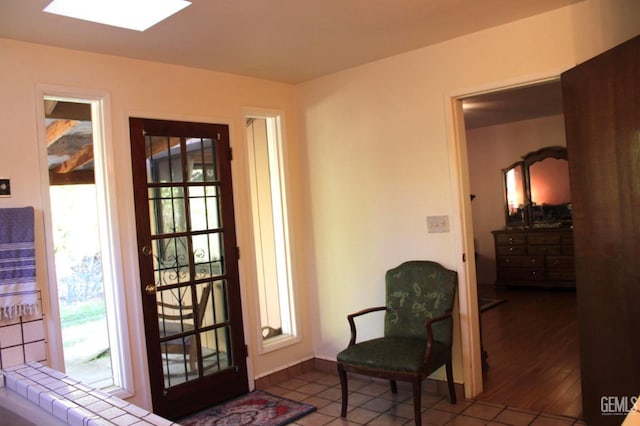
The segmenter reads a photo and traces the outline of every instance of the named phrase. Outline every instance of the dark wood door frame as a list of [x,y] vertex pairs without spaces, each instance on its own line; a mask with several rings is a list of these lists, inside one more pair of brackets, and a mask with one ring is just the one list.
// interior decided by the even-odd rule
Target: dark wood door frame
[[[173,419],[249,391],[239,283],[238,252],[236,243],[231,172],[231,157],[228,126],[224,125],[130,118],[130,128],[139,266],[148,362],[154,413]],[[157,266],[157,255],[154,248],[158,240],[169,238],[181,238],[186,241],[185,258],[194,257],[192,238],[222,234],[222,254],[220,271],[203,273],[194,266],[195,258],[189,260],[189,272],[184,272],[188,279],[184,286],[198,317],[203,313],[197,311],[199,286],[225,282],[221,300],[217,302],[225,304],[224,313],[212,313],[209,325],[201,329],[196,325],[195,330],[177,331],[179,337],[170,341],[160,335],[159,312],[161,301],[155,297],[161,293],[161,287],[181,287],[182,283],[164,285],[161,268]],[[180,173],[187,169],[186,149],[187,139],[196,138],[211,141],[212,148],[210,152],[217,177],[211,182],[191,182],[189,178],[156,181],[147,175],[147,163],[155,150],[152,137],[163,137],[170,141],[164,147],[164,156],[169,150],[180,149],[182,153],[176,170]],[[173,230],[152,231],[149,203],[156,203],[150,194],[157,188],[176,190],[185,195],[177,200],[185,204],[186,228],[179,231]],[[185,333],[198,343],[197,362],[185,360],[184,365],[197,366],[197,377],[176,385],[167,384],[163,364],[163,350],[166,364],[166,345],[182,340]],[[205,187],[211,188],[219,202],[220,226],[215,229],[193,230],[190,225],[189,212],[189,195],[192,188],[203,191]],[[212,372],[205,370],[201,345],[202,333],[211,332],[216,336],[220,329],[226,337],[225,344],[229,351],[228,363]],[[146,286],[157,287],[148,292]],[[175,173],[171,164],[169,173]],[[217,303],[214,297],[211,305]]]

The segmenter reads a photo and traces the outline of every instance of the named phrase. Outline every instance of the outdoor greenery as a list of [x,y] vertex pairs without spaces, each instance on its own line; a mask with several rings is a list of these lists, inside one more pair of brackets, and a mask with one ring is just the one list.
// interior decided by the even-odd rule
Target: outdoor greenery
[[110,359],[110,348],[104,292],[104,279],[98,223],[98,214],[95,185],[56,185],[50,187],[57,286],[64,353],[65,372],[76,379],[98,388],[107,388],[113,385],[113,375]]
[[99,299],[103,304],[104,290],[101,257],[99,251],[90,257],[86,255],[70,267],[72,273],[62,278],[58,281],[60,301],[69,304],[74,304],[78,302],[85,302],[91,300]]
[[106,310],[104,300],[95,299],[84,302],[78,302],[71,305],[65,305],[61,306],[61,322],[65,328],[93,321],[103,320],[106,314]]

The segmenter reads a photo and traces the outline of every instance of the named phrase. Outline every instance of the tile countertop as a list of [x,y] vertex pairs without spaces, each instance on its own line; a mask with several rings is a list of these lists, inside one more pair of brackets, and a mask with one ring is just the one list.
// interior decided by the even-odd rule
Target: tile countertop
[[70,425],[90,426],[119,425],[152,426],[178,426],[178,424],[154,414],[100,390],[93,388],[58,371],[49,368],[37,362],[32,362],[1,370],[3,381],[1,385],[12,391],[31,403],[36,404],[45,412]]
[[61,426],[68,425],[66,423],[43,410],[36,408],[32,402],[13,391],[5,387],[0,387],[0,424],[7,425],[34,425]]

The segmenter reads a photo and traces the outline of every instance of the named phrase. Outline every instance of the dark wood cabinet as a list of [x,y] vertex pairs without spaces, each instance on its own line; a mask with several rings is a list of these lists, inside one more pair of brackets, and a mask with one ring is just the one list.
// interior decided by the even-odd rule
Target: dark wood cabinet
[[495,245],[496,259],[497,285],[514,286],[575,287],[575,272],[573,250],[573,229],[541,228],[540,229],[512,230],[501,230],[493,231]]

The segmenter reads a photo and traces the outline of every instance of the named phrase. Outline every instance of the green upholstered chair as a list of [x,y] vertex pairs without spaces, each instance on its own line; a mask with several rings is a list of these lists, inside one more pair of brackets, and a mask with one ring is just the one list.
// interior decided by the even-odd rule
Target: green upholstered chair
[[[452,370],[452,347],[453,325],[452,311],[455,299],[457,284],[457,273],[447,269],[435,262],[427,261],[408,261],[388,271],[385,276],[386,288],[386,305],[362,310],[347,316],[351,332],[351,337],[348,347],[337,355],[337,365],[342,391],[342,417],[346,417],[348,398],[347,371],[390,380],[391,390],[394,394],[398,391],[396,381],[409,381],[413,387],[414,413],[416,426],[421,424],[421,381],[445,364],[450,400],[453,405],[456,401]],[[383,337],[356,343],[356,327],[354,319],[361,315],[385,310]]]

